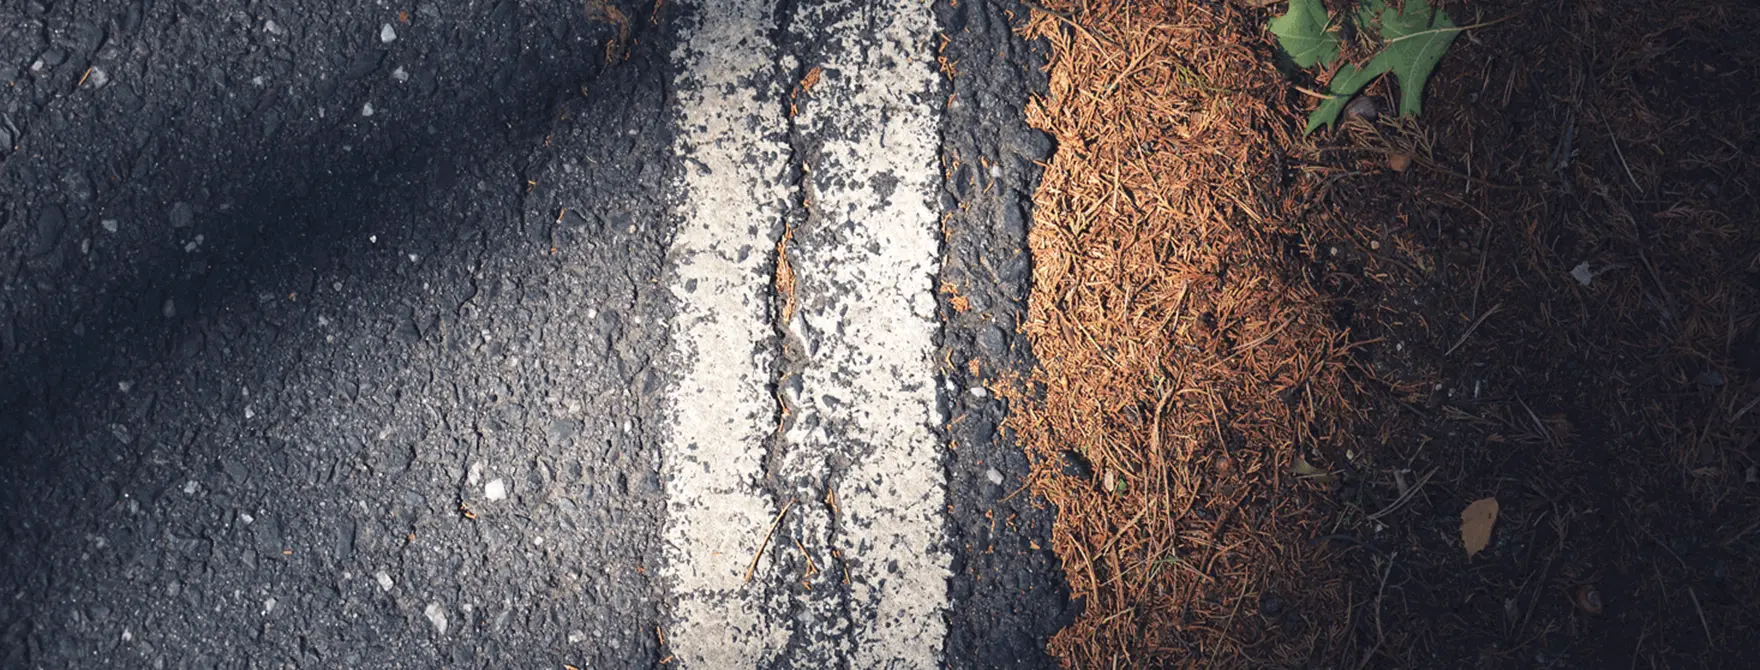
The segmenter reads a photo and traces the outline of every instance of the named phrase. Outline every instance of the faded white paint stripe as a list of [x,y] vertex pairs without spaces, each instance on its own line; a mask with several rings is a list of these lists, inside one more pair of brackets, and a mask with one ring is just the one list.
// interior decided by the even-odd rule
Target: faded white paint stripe
[[785,649],[789,630],[772,615],[781,606],[760,583],[745,584],[745,573],[777,508],[759,489],[766,440],[775,430],[776,403],[767,390],[775,356],[766,300],[772,231],[780,225],[788,203],[786,125],[779,102],[777,52],[767,37],[774,25],[772,3],[764,0],[724,0],[698,5],[681,26],[675,53],[679,154],[684,169],[676,211],[680,225],[670,251],[676,274],[668,280],[678,308],[670,327],[673,362],[682,373],[670,396],[670,434],[662,449],[669,496],[664,575],[673,587],[676,604],[669,633],[670,648],[686,668],[751,668],[770,665]]
[[842,622],[852,639],[842,645],[850,668],[937,668],[944,645],[950,556],[944,535],[945,484],[939,440],[930,428],[940,416],[934,372],[934,337],[938,329],[933,280],[939,259],[938,155],[940,101],[932,59],[935,24],[929,3],[922,0],[852,0],[803,6],[790,29],[805,38],[831,33],[820,63],[822,80],[798,106],[797,126],[809,142],[819,141],[819,152],[808,164],[810,218],[793,239],[801,323],[791,324],[805,341],[808,354],[799,396],[800,416],[788,435],[789,461],[848,464],[835,486],[838,517],[834,541],[848,562],[850,599]]

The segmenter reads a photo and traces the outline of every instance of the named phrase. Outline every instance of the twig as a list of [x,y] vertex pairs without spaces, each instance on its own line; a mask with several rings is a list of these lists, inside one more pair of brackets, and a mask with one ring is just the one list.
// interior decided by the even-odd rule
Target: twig
[[1760,404],[1760,397],[1756,397],[1755,399],[1749,402],[1731,416],[1729,421],[1733,423],[1739,419],[1758,404]]
[[1708,647],[1715,650],[1715,643],[1708,625],[1706,618],[1699,600],[1694,589],[1689,586],[1689,594],[1692,600],[1703,630],[1707,638]]
[[1377,633],[1377,643],[1363,658],[1358,666],[1359,670],[1367,666],[1370,660],[1378,652],[1384,641],[1384,631],[1382,619],[1382,605],[1385,587],[1394,561],[1398,554],[1396,553],[1390,554],[1379,585],[1375,602],[1375,617]]
[[1604,126],[1607,130],[1610,141],[1623,168],[1629,179],[1641,196],[1644,192],[1644,189],[1636,179],[1624,156],[1616,135],[1606,117],[1605,113],[1601,113],[1601,118]]
[[1518,403],[1526,412],[1535,425],[1543,438],[1557,446],[1561,446],[1551,431],[1532,409],[1518,396],[1516,399]]
[[750,582],[760,559],[769,542],[777,530],[786,513],[794,506],[798,499],[791,499],[782,509],[775,518],[763,541],[754,556],[744,577],[744,582]]
[[[1485,188],[1514,191],[1527,191],[1528,187],[1502,184],[1467,175],[1444,167],[1423,156],[1417,156],[1413,158],[1417,165],[1444,175],[1466,180]],[[1320,153],[1346,151],[1365,151],[1376,152],[1387,155],[1410,155],[1403,151],[1383,147],[1365,146],[1342,146],[1338,147],[1314,147],[1309,150]]]
[[1236,347],[1234,351],[1221,360],[1227,361],[1248,351],[1270,340],[1278,334],[1294,320],[1285,320],[1265,334],[1248,342]]
[[1092,39],[1096,38],[1116,48],[1124,49],[1123,45],[1102,33],[1095,32],[1075,21],[1073,17],[1067,13],[1051,9],[1032,1],[1023,1],[1022,4],[1032,10],[1043,12],[1056,18],[1087,35]]
[[1501,303],[1494,305],[1473,321],[1469,328],[1465,330],[1453,345],[1444,353],[1445,358],[1450,355],[1460,347],[1469,337],[1487,318],[1496,313],[1502,308]]
[[1440,469],[1438,465],[1425,474],[1410,488],[1403,493],[1392,503],[1382,510],[1367,517],[1370,521],[1377,521],[1381,518],[1392,513],[1412,498],[1433,476]]
[[1408,39],[1434,34],[1449,32],[1463,32],[1469,30],[1487,27],[1507,21],[1523,14],[1525,11],[1491,21],[1477,23],[1465,26],[1451,26],[1429,29],[1415,32],[1385,41],[1383,45],[1390,45]]
[[1291,85],[1291,88],[1299,92],[1318,99],[1329,100],[1341,97],[1339,95],[1315,91],[1304,87]]

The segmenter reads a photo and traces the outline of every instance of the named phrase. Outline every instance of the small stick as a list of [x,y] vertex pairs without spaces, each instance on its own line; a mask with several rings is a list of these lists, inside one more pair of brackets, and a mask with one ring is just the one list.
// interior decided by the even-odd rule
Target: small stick
[[1440,469],[1439,465],[1426,473],[1410,488],[1384,509],[1366,517],[1372,521],[1376,521],[1390,514],[1414,497],[1417,493],[1433,476]]
[[1617,137],[1614,133],[1611,125],[1606,118],[1605,112],[1601,115],[1604,126],[1607,130],[1610,141],[1615,150],[1618,159],[1628,178],[1637,190],[1639,194],[1643,194],[1644,190],[1635,177],[1624,156]]
[[1445,353],[1445,357],[1452,354],[1456,350],[1463,345],[1468,338],[1487,318],[1501,310],[1502,305],[1500,303],[1493,306],[1480,315]]
[[1378,651],[1384,641],[1384,630],[1382,620],[1382,605],[1385,587],[1387,581],[1390,574],[1394,559],[1397,557],[1397,552],[1390,554],[1379,585],[1375,602],[1376,604],[1375,616],[1377,632],[1377,643],[1364,657],[1358,666],[1359,670],[1367,666],[1369,662]]
[[1755,399],[1749,402],[1744,406],[1733,414],[1729,420],[1732,423],[1739,419],[1758,404],[1760,404],[1760,397],[1756,397]]
[[793,507],[798,499],[791,499],[777,515],[763,541],[754,556],[745,574],[744,581],[749,583],[760,559],[769,542],[777,530],[786,513]]
[[1535,424],[1540,433],[1546,440],[1555,444],[1560,444],[1552,432],[1531,408],[1518,396],[1517,401]]
[[1091,39],[1097,38],[1116,48],[1124,48],[1123,45],[1104,34],[1092,31],[1075,20],[1073,16],[1065,12],[1052,9],[1031,1],[1022,1],[1024,5],[1030,9],[1040,11],[1058,19],[1076,29]]
[[1715,643],[1710,630],[1699,600],[1696,595],[1696,591],[1691,587],[1689,587],[1689,594],[1692,600],[1703,630],[1707,638],[1708,646],[1715,650]]

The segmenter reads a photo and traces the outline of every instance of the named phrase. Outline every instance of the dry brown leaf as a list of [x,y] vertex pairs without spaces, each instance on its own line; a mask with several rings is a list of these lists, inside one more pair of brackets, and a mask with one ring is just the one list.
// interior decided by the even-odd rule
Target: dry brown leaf
[[1499,510],[1499,505],[1495,497],[1488,497],[1473,502],[1461,513],[1461,537],[1469,558],[1480,552],[1488,545]]

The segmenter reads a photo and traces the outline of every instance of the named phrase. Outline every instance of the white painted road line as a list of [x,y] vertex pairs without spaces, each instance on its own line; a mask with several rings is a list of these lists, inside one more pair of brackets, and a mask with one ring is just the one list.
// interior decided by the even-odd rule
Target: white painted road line
[[679,380],[670,395],[670,435],[662,447],[668,491],[664,576],[673,588],[676,605],[667,641],[683,668],[752,668],[769,665],[784,652],[790,631],[770,620],[780,606],[758,579],[747,585],[744,573],[777,509],[759,487],[767,441],[775,431],[776,402],[768,390],[775,356],[767,301],[772,230],[780,225],[789,204],[787,126],[779,105],[777,54],[767,35],[775,24],[771,1],[731,0],[702,5],[685,15],[674,54],[679,156],[684,168],[676,207],[680,222],[670,255],[675,271],[668,281],[678,310],[669,328]]
[[[934,286],[940,243],[937,199],[940,103],[932,57],[933,15],[923,0],[809,1],[788,26],[799,44],[810,45],[800,65],[819,69],[819,81],[786,117],[783,74],[796,64],[769,40],[775,25],[774,0],[707,0],[686,7],[675,54],[679,155],[683,165],[669,288],[678,305],[670,330],[679,380],[672,391],[662,459],[669,495],[664,575],[676,602],[666,639],[683,668],[825,667],[937,668],[944,648],[950,555],[945,539],[946,486],[934,424],[940,420],[934,365],[938,324]],[[788,330],[801,346],[789,431],[777,438],[778,403],[768,390],[781,382],[770,297],[775,240],[793,202],[810,202],[790,249],[799,308]],[[805,193],[790,187],[790,130],[807,147]],[[783,497],[797,501],[747,584],[748,562],[758,555]],[[771,557],[797,549],[807,569],[781,571]],[[779,453],[771,491],[764,488],[766,457],[773,447]]]
[[820,56],[821,80],[798,105],[797,128],[820,149],[808,165],[809,220],[794,236],[794,265],[802,324],[795,324],[809,352],[801,381],[799,418],[787,437],[791,463],[848,463],[834,484],[837,504],[834,542],[847,562],[850,580],[845,623],[849,668],[930,668],[939,666],[945,635],[950,555],[944,541],[945,482],[939,441],[930,426],[940,420],[933,363],[938,322],[933,280],[939,261],[939,99],[931,40],[936,26],[929,3],[919,0],[852,0],[803,5],[791,29],[804,40],[830,32]]

